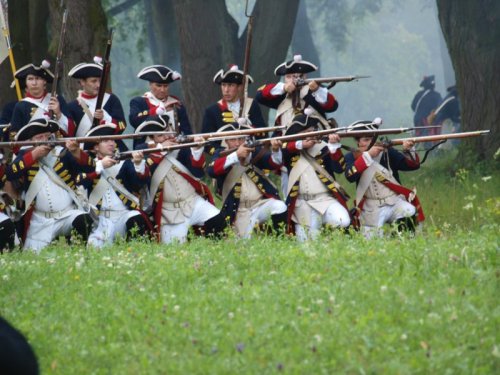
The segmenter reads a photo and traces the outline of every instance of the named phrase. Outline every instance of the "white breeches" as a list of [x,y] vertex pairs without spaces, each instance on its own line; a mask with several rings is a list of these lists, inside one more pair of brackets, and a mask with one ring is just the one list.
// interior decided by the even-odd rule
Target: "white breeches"
[[369,239],[375,236],[382,236],[383,234],[382,226],[387,223],[392,223],[399,219],[414,216],[416,212],[416,208],[413,205],[402,198],[399,198],[394,205],[383,205],[378,208],[377,226],[371,226],[363,225],[363,212],[361,215],[362,232],[365,237]]
[[248,209],[243,208],[238,210],[234,224],[234,228],[238,236],[244,238],[250,238],[253,231],[256,225],[264,223],[269,220],[272,215],[283,213],[287,210],[287,206],[283,201],[275,199],[265,199],[265,202]]
[[92,246],[98,248],[100,248],[107,244],[111,244],[116,238],[125,238],[127,230],[126,223],[129,219],[140,214],[137,210],[124,210],[113,212],[113,217],[105,217],[103,214],[99,215],[99,221],[97,227],[93,230],[88,239],[88,246]]
[[47,246],[55,239],[60,236],[65,236],[70,235],[73,228],[72,223],[76,217],[84,213],[83,211],[75,209],[71,209],[63,213],[60,217],[48,218],[36,211],[33,212],[23,248],[26,249],[30,249],[37,253],[41,252],[41,249]]
[[164,243],[169,243],[176,241],[183,243],[186,241],[189,228],[194,225],[203,225],[206,221],[215,216],[220,212],[216,207],[198,195],[195,199],[194,207],[191,216],[187,218],[183,223],[175,224],[161,224],[161,241]]
[[327,224],[336,227],[347,228],[350,223],[350,217],[348,212],[337,200],[332,200],[324,214],[322,216],[317,210],[311,210],[310,223],[309,227],[295,223],[296,238],[301,242],[307,241],[309,239],[315,239],[318,235],[321,229],[322,225]]

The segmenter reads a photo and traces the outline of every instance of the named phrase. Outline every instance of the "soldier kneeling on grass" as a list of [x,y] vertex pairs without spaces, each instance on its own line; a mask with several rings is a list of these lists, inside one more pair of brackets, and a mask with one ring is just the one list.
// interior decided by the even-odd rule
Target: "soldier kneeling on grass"
[[[152,228],[146,214],[140,210],[139,193],[141,187],[148,185],[150,177],[149,170],[146,164],[143,155],[140,151],[132,153],[132,160],[116,160],[114,156],[117,146],[114,140],[109,139],[94,143],[85,143],[84,148],[95,155],[95,168],[92,172],[80,174],[78,183],[86,187],[89,195],[88,199],[90,204],[98,209],[97,225],[90,235],[88,241],[89,245],[99,248],[111,243],[118,237],[129,239],[135,235],[143,235]],[[103,136],[116,134],[116,125],[112,123],[107,123],[95,127],[88,132],[86,136]]]
[[60,235],[69,237],[74,229],[86,242],[92,222],[85,203],[75,191],[75,178],[79,173],[88,169],[93,162],[86,153],[82,151],[76,141],[67,141],[65,147],[51,145],[49,137],[59,129],[57,122],[43,118],[39,118],[31,121],[17,132],[15,141],[38,141],[47,143],[34,146],[28,146],[20,150],[15,159],[6,169],[7,178],[15,188],[23,192],[25,205],[24,218],[24,248],[38,252]]
[[[420,168],[419,157],[414,148],[414,142],[410,140],[403,142],[403,152],[398,151],[391,147],[387,148],[382,145],[376,143],[370,148],[372,137],[360,137],[355,138],[358,147],[358,151],[346,154],[346,168],[345,175],[348,180],[357,184],[355,214],[356,222],[361,225],[361,230],[367,238],[383,234],[382,228],[385,223],[396,223],[399,230],[409,229],[415,231],[415,220],[422,221],[424,217],[420,204],[415,192],[402,186],[399,179],[399,171],[412,171]],[[361,121],[351,125],[354,130],[377,130],[382,120],[377,119],[373,121]]]
[[[263,170],[275,170],[280,168],[282,163],[282,154],[279,141],[272,141],[271,152],[261,146],[253,147],[245,143],[245,137],[237,136],[231,139],[227,138],[222,143],[222,147],[215,152],[213,161],[208,168],[208,174],[217,180],[218,189],[222,196],[223,206],[221,210],[232,225],[237,235],[244,238],[249,238],[256,225],[265,223],[271,218],[274,231],[279,234],[285,227],[287,215],[287,208],[284,202],[280,200],[278,190],[272,182],[266,175]],[[223,135],[225,131],[251,129],[244,118],[222,127],[217,131]]]

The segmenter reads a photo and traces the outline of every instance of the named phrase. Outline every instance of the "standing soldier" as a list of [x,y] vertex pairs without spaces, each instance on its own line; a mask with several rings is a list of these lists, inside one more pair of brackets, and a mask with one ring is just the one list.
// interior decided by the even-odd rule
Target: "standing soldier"
[[59,131],[66,135],[74,134],[75,126],[69,115],[66,103],[61,94],[56,97],[52,97],[51,93],[47,93],[47,84],[53,82],[54,77],[53,73],[49,70],[50,64],[45,59],[39,67],[34,64],[29,64],[22,67],[15,73],[15,77],[25,86],[26,96],[15,105],[11,119],[10,138],[14,139],[17,132],[32,120],[49,117],[51,110],[54,116],[53,120],[57,122]]
[[[143,235],[151,228],[148,218],[140,209],[139,190],[149,183],[149,169],[146,165],[142,152],[133,152],[133,161],[128,159],[120,161],[113,158],[115,151],[116,144],[114,140],[103,140],[97,143],[85,143],[84,148],[91,151],[95,156],[95,171],[80,174],[78,183],[84,185],[89,193],[89,201],[90,205],[97,207],[99,215],[97,227],[91,233],[88,240],[89,245],[99,248],[111,243],[117,237],[131,238],[134,234]],[[116,125],[112,123],[106,123],[93,128],[85,136],[104,136],[116,133]]]
[[[202,147],[187,147],[172,151],[151,153],[146,160],[151,171],[150,196],[152,200],[154,223],[160,239],[163,243],[170,243],[175,241],[186,242],[189,228],[193,226],[203,226],[206,235],[219,235],[225,227],[224,219],[215,206],[209,188],[201,179],[204,175],[205,158]],[[172,124],[167,115],[150,117],[136,129],[136,133],[146,132],[173,131]],[[149,145],[158,148],[171,146],[177,144],[176,137],[167,133],[150,136]],[[195,137],[194,142],[201,142],[205,139],[200,137]]]
[[[418,213],[417,219],[421,222],[424,218],[418,199],[413,191],[400,185],[399,171],[409,171],[418,169],[420,165],[419,158],[414,148],[414,142],[410,140],[403,143],[403,153],[391,148],[385,149],[383,145],[376,144],[368,149],[372,141],[372,137],[357,137],[356,141],[359,150],[355,153],[347,153],[346,158],[346,169],[345,174],[348,181],[357,183],[355,210],[356,225],[360,225],[364,235],[368,238],[382,234],[382,226],[386,223],[396,223],[399,230],[405,229],[414,230],[415,225],[413,216]],[[378,129],[378,124],[370,121],[363,121],[351,125],[356,130],[374,130]]]
[[[185,107],[177,97],[169,95],[169,87],[170,83],[181,79],[181,75],[167,67],[162,65],[154,65],[142,69],[138,74],[138,78],[148,81],[150,90],[139,97],[134,97],[130,102],[130,112],[129,119],[130,123],[135,129],[150,116],[167,114],[169,119],[171,128],[178,133],[186,135],[192,134],[192,130]],[[143,141],[136,139],[134,142],[134,146]]]
[[[266,124],[264,120],[258,103],[251,98],[245,98],[244,113],[242,111],[242,105],[241,100],[243,88],[244,72],[240,70],[237,65],[232,65],[227,71],[221,70],[214,76],[213,81],[221,87],[222,97],[218,102],[208,107],[205,111],[203,119],[202,133],[208,133],[215,132],[223,126],[236,122],[238,118],[243,117],[254,127],[265,127]],[[252,83],[253,79],[247,74],[248,83]],[[219,146],[218,143],[213,145]]]
[[[245,144],[245,138],[240,136],[232,139],[227,138],[222,142],[226,147],[220,149],[215,152],[214,161],[209,165],[208,173],[211,177],[216,178],[219,192],[222,196],[223,206],[221,210],[224,217],[228,218],[238,237],[249,238],[256,225],[265,223],[270,219],[272,220],[273,228],[276,233],[280,233],[286,226],[287,208],[284,202],[280,200],[278,190],[265,174],[262,169],[275,169],[280,168],[282,161],[282,154],[279,141],[272,141],[272,153],[261,147],[252,147]],[[242,118],[240,121],[225,125],[218,130],[222,136],[225,131],[251,129]],[[222,151],[231,152],[226,155],[221,156]]]
[[[350,223],[350,219],[346,204],[348,197],[341,186],[335,180],[334,173],[343,173],[345,168],[345,161],[341,150],[340,137],[336,134],[329,134],[327,143],[321,140],[308,138],[288,142],[283,144],[284,163],[288,170],[289,180],[287,190],[287,198],[289,225],[293,222],[295,233],[300,241],[304,241],[310,238],[315,239],[323,225],[329,225],[333,227],[347,228]],[[321,121],[311,115],[306,110],[306,114],[297,115],[284,135],[289,135],[317,130]]]
[[327,127],[326,113],[335,111],[338,107],[338,103],[333,95],[328,92],[327,88],[320,86],[317,82],[313,81],[304,85],[300,85],[300,80],[306,78],[306,74],[317,70],[318,68],[313,64],[307,61],[303,60],[301,55],[295,55],[293,60],[283,63],[276,68],[274,73],[278,76],[284,76],[284,82],[264,85],[257,92],[256,99],[259,103],[277,110],[275,123],[278,125],[283,125],[287,126],[291,123],[294,116],[302,112],[306,108],[311,108],[315,116]]
[[[421,90],[416,93],[411,104],[411,107],[414,112],[414,126],[417,127],[430,125],[428,118],[439,105],[441,101],[441,95],[435,90],[435,79],[433,74],[429,76],[424,76],[420,84]],[[434,129],[419,129],[415,132],[417,136],[433,134],[437,134]]]
[[[76,99],[68,104],[70,115],[74,121],[76,126],[75,137],[82,137],[86,135],[93,126],[94,118],[97,119],[99,124],[108,123],[112,123],[116,125],[115,130],[117,134],[121,134],[126,128],[126,121],[122,106],[118,97],[111,93],[105,93],[102,102],[102,108],[96,110],[97,98],[100,86],[103,68],[100,57],[94,57],[94,63],[80,63],[73,67],[68,74],[71,78],[78,79],[81,88]],[[125,151],[127,148],[121,139],[118,144],[121,151]]]
[[90,233],[91,219],[85,205],[75,191],[75,178],[79,172],[92,169],[92,161],[86,153],[82,151],[76,141],[66,141],[66,148],[59,146],[54,147],[50,145],[49,136],[59,130],[57,122],[44,118],[33,120],[19,130],[16,135],[16,141],[33,140],[47,143],[21,150],[12,164],[8,165],[6,171],[7,179],[12,182],[14,188],[23,192],[25,202],[25,235],[24,248],[33,250],[38,253],[43,248],[60,235],[68,237],[74,229],[85,241]]

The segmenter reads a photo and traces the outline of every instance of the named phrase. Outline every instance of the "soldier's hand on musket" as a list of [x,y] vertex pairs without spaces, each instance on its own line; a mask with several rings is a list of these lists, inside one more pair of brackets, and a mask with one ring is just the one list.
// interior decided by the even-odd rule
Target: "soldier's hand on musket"
[[[204,138],[200,136],[196,136],[193,138],[193,142],[197,143],[201,143],[205,142],[205,138]],[[198,149],[199,151],[199,149],[204,147],[204,146],[202,143],[201,145],[197,147],[193,147],[194,149]]]
[[236,152],[239,160],[244,160],[256,149],[253,147],[248,147],[247,145],[243,144],[241,144],[238,148]]
[[285,92],[290,94],[294,92],[296,90],[296,86],[294,82],[287,82],[289,83],[285,83],[284,88]]
[[305,138],[307,139],[302,140],[302,148],[306,150],[307,149],[309,149],[315,145],[315,144],[319,142],[315,139],[309,138]]
[[53,147],[50,145],[46,144],[44,145],[40,145],[35,147],[32,151],[32,156],[34,160],[38,160],[48,155],[49,154]]
[[403,150],[408,151],[409,151],[415,146],[415,142],[412,140],[405,140],[402,145],[403,146]]
[[320,85],[315,81],[310,81],[308,85],[310,90],[313,92],[317,91],[320,87]]
[[106,168],[104,169],[111,167],[119,162],[120,161],[113,158],[115,157],[111,156],[106,156],[101,160],[103,168]]
[[134,164],[139,165],[140,165],[143,160],[144,160],[144,156],[142,151],[136,151],[132,152],[132,160]]
[[60,104],[57,98],[58,97],[52,96],[49,101],[48,108],[49,110],[53,112],[57,120],[59,120],[62,114],[60,107]]
[[340,136],[338,134],[334,133],[328,135],[328,143],[333,144],[340,143]]
[[271,139],[271,148],[272,152],[277,152],[281,149],[282,145],[282,141],[273,139],[272,141]]
[[100,121],[104,118],[104,111],[101,109],[99,109],[94,112],[94,118]]
[[378,156],[378,155],[385,150],[384,146],[379,144],[375,144],[368,150],[368,154],[373,158]]

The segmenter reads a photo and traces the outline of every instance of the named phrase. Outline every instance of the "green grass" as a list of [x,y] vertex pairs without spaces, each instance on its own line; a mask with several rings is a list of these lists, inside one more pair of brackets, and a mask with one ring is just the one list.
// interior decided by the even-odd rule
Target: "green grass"
[[[55,244],[38,255],[17,252],[0,256],[0,313],[27,335],[38,356],[43,374],[259,374],[276,373],[301,374],[493,374],[500,370],[499,245],[498,241],[499,221],[498,175],[478,184],[483,174],[471,171],[455,177],[445,172],[433,175],[424,169],[416,181],[428,220],[422,233],[415,238],[397,237],[368,241],[357,235],[350,236],[328,231],[316,242],[301,245],[292,239],[261,237],[242,242],[232,238],[218,243],[198,238],[185,245],[163,246],[145,242],[123,243],[98,251]],[[473,194],[475,198],[464,202],[462,198]],[[426,178],[433,178],[426,192]],[[449,202],[453,193],[457,203]],[[470,202],[474,207],[463,209]]]

